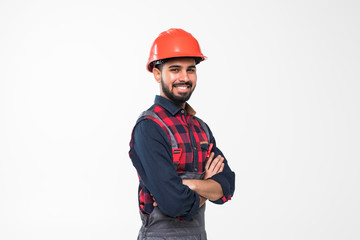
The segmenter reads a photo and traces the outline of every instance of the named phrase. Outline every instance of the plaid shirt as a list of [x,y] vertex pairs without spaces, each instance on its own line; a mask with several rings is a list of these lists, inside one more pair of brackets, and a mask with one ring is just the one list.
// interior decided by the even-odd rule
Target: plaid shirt
[[[216,145],[215,140],[210,130],[210,142],[197,119],[194,115],[195,111],[187,104],[186,109],[183,109],[170,101],[160,96],[156,96],[154,105],[149,110],[157,114],[172,132],[182,152],[179,159],[173,159],[172,151],[170,143],[168,131],[159,121],[150,117],[144,120],[138,122],[133,131],[129,154],[138,174],[140,182],[139,189],[139,202],[140,210],[144,213],[151,213],[153,209],[153,203],[155,199],[161,211],[165,214],[172,217],[181,217],[187,220],[191,219],[197,212],[199,207],[199,198],[196,193],[183,184],[179,174],[186,172],[192,172],[203,173],[206,161],[206,156],[210,143],[214,143],[212,151],[217,155],[223,155]],[[223,189],[224,197],[214,202],[221,204],[231,199],[234,191],[235,175],[229,167],[225,158],[224,162],[225,166],[223,172],[215,175],[211,178],[219,183]]]

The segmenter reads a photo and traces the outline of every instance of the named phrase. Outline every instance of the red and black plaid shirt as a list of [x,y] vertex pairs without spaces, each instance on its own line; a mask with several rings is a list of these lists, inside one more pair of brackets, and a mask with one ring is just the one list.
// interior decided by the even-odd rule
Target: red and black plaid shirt
[[[160,123],[150,117],[138,122],[134,129],[130,145],[130,157],[137,171],[140,180],[139,193],[139,202],[140,210],[145,213],[151,213],[153,209],[153,203],[155,199],[161,211],[168,216],[177,217],[179,216],[185,219],[191,219],[193,215],[197,213],[199,204],[199,198],[197,194],[186,186],[182,184],[182,180],[178,175],[184,172],[192,172],[203,173],[206,161],[206,156],[210,143],[214,144],[212,151],[217,155],[223,155],[216,145],[215,140],[210,132],[210,139],[208,139],[204,130],[197,119],[194,115],[195,113],[188,104],[185,110],[165,98],[160,96],[156,96],[154,105],[149,110],[157,114],[168,127],[174,136],[182,153],[176,165],[174,164],[169,136],[167,129]],[[225,202],[230,199],[234,191],[235,175],[229,167],[225,158],[224,162],[225,166],[223,172],[215,175],[211,178],[219,183],[222,187],[224,193],[224,197],[214,202],[220,204]]]

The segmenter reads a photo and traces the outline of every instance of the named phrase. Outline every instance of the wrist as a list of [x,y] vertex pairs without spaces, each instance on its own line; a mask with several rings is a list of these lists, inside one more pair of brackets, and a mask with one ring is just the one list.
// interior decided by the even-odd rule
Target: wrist
[[188,186],[191,190],[196,191],[197,189],[197,182],[200,180],[194,179],[184,179],[183,182],[184,185]]

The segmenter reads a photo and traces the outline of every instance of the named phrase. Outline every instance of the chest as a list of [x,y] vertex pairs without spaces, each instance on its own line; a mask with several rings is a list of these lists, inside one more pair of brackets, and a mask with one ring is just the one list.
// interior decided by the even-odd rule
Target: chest
[[209,140],[206,133],[197,119],[190,115],[187,116],[183,115],[179,115],[175,116],[172,116],[167,119],[166,123],[174,137],[178,145],[180,151],[174,154],[173,150],[173,161],[178,173],[187,172],[194,172],[203,173],[207,154],[209,147]]

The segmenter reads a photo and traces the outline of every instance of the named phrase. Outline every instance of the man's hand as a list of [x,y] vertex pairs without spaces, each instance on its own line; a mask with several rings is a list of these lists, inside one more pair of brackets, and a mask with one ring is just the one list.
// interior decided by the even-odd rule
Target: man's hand
[[212,152],[209,157],[206,163],[205,168],[205,172],[204,179],[207,179],[218,173],[223,171],[224,167],[224,162],[223,164],[224,158],[220,155],[219,155],[214,159],[213,159],[215,154]]
[[158,206],[155,200],[155,199],[152,194],[150,194],[153,199],[154,203],[153,201],[153,206],[156,207]]
[[[224,168],[224,162],[223,164],[224,158],[220,155],[219,155],[214,159],[213,159],[215,154],[216,153],[212,152],[209,157],[206,163],[205,167],[205,171],[204,180],[205,180],[220,172],[222,172]],[[197,182],[198,181],[193,181],[193,179],[183,179],[183,184],[188,186],[192,190],[196,191],[196,186],[193,184]],[[206,202],[207,198],[202,196],[198,192],[200,199],[200,207]],[[154,201],[153,206],[155,207],[158,205],[153,197]]]
[[223,192],[220,184],[217,182],[209,178],[218,173],[223,171],[224,167],[224,162],[223,164],[224,158],[220,155],[213,159],[215,154],[216,153],[212,152],[205,166],[205,174],[203,180],[197,179],[183,179],[183,184],[188,186],[191,190],[196,191],[200,198],[200,208],[204,203],[208,199],[212,201],[216,201],[223,196]]
[[202,207],[205,203],[207,199],[206,198],[199,195],[200,201],[199,207]]

